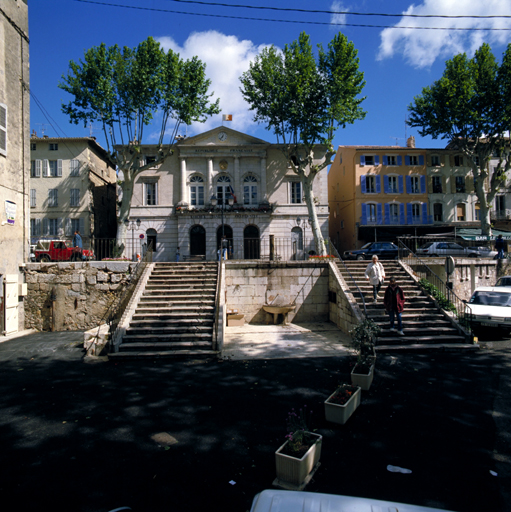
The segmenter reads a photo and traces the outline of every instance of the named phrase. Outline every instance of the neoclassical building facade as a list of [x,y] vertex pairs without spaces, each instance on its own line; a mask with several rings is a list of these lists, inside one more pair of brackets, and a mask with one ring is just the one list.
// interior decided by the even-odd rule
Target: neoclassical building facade
[[[222,235],[228,240],[230,259],[269,259],[284,260],[306,258],[309,251],[314,251],[309,217],[300,180],[288,165],[279,145],[270,143],[225,127],[219,127],[205,133],[178,141],[173,155],[160,165],[145,171],[136,179],[130,211],[130,225],[127,242],[128,250],[132,239],[136,245],[142,240],[154,248],[156,261],[174,260],[179,247],[180,258],[201,257],[210,260],[217,258]],[[328,237],[327,169],[316,178],[314,192],[318,218],[323,235]],[[147,162],[153,160],[157,146],[143,145],[141,153]],[[318,162],[324,157],[324,148],[317,147]]]

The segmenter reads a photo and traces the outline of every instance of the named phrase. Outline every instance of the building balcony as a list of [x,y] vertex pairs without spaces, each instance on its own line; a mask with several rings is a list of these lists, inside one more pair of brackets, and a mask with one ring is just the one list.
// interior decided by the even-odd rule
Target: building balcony
[[491,210],[490,213],[490,219],[493,220],[511,220],[511,211],[510,209],[507,209],[503,210]]
[[391,226],[422,225],[433,224],[433,215],[426,215],[428,216],[402,218],[389,216],[391,217],[386,216],[379,219],[374,217],[360,218],[360,226]]

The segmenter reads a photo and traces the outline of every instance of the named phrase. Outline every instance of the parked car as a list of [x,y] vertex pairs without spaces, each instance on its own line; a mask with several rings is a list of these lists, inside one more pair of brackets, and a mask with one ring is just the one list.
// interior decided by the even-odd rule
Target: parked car
[[496,258],[497,252],[482,246],[476,247],[464,247],[459,244],[452,242],[428,242],[420,246],[416,251],[417,256],[442,257],[447,256],[481,258]]
[[497,287],[511,287],[511,276],[503,276],[498,279],[495,285]]
[[396,259],[399,253],[399,249],[397,245],[389,242],[371,242],[364,245],[361,249],[348,251],[345,251],[342,258],[346,260],[352,259],[359,260],[370,260],[373,255],[377,255],[379,259]]
[[36,261],[40,262],[61,261],[76,261],[93,259],[93,252],[88,250],[83,250],[81,251],[73,247],[68,246],[66,241],[62,240],[39,240],[35,248],[34,253]]
[[476,289],[468,302],[466,311],[474,333],[479,333],[488,328],[495,328],[507,332],[511,331],[511,287],[507,288],[503,286],[493,287],[481,287]]

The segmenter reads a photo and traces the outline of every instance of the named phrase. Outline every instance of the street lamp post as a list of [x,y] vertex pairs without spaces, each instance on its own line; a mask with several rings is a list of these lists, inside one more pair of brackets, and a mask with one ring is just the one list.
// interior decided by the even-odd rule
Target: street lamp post
[[132,233],[132,261],[136,261],[136,257],[134,245],[134,231],[139,228],[141,224],[141,220],[139,218],[135,221],[127,219],[124,221],[126,228],[127,229],[131,229]]

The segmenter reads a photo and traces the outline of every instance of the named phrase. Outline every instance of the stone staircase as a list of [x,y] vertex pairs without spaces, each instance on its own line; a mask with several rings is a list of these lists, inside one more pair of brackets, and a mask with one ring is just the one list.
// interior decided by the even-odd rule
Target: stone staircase
[[129,359],[147,357],[208,357],[218,354],[213,348],[213,334],[215,323],[215,303],[218,266],[217,262],[194,262],[176,263],[168,262],[155,264],[133,314],[128,328],[122,339],[118,352],[110,354],[111,359]]
[[[383,351],[409,347],[420,348],[447,347],[454,346],[473,347],[436,306],[432,300],[424,294],[418,285],[401,266],[396,260],[382,260],[386,276],[385,282],[378,296],[377,304],[373,304],[372,288],[364,274],[369,261],[345,261],[346,266],[355,280],[363,295],[366,303],[367,316],[380,326],[381,331],[377,341],[377,351]],[[399,335],[394,331],[390,331],[389,318],[385,311],[383,300],[385,290],[388,285],[390,277],[395,277],[399,286],[403,289],[406,298],[405,307],[402,317],[404,336]],[[337,262],[339,269],[359,306],[363,312],[362,300],[341,262]]]

